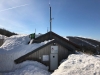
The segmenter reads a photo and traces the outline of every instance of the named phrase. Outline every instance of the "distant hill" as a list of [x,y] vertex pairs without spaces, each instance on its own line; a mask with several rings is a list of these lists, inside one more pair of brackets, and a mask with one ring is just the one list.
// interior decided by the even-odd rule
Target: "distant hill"
[[67,37],[69,40],[70,41],[80,46],[81,50],[84,52],[94,54],[100,54],[100,42],[96,40],[88,38],[80,37],[67,36]]
[[11,32],[8,30],[0,28],[0,33],[1,35],[5,35],[5,36],[9,37],[13,35],[18,35],[16,33],[12,32]]

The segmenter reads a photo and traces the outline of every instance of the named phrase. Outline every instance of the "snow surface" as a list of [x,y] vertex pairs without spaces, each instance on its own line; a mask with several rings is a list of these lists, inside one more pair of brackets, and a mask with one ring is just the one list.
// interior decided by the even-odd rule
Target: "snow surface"
[[20,66],[20,68],[15,70],[11,72],[6,73],[2,73],[5,75],[50,75],[50,73],[46,70],[48,70],[47,67],[40,63],[35,61],[26,61],[20,64],[16,65],[16,67]]
[[58,68],[58,69],[54,71],[55,72],[50,75],[100,75],[100,56],[95,56],[83,54],[73,54],[69,56],[68,59],[65,60]]
[[41,46],[46,44],[47,42],[48,44],[48,41],[42,42],[38,44],[36,43],[29,45],[28,44],[28,43],[30,39],[28,35],[15,35],[13,36],[12,36],[8,38],[6,38],[4,43],[0,48],[0,72],[5,72],[12,71],[18,68],[21,68],[21,65],[17,65],[16,67],[16,64],[14,62],[15,59],[17,59],[22,56],[28,53]]
[[30,44],[32,44],[33,40],[32,38],[29,43]]
[[[15,65],[14,60],[22,56],[39,47],[44,45],[49,42],[51,41],[40,42],[42,43],[39,43],[29,44],[27,43],[31,40],[30,39],[28,35],[16,35],[6,38],[4,43],[0,48],[0,75],[28,75],[49,75],[51,74],[47,71],[48,69],[49,68],[40,63],[35,61],[26,61],[22,63],[18,64],[16,64]],[[100,75],[100,56],[98,55],[96,56],[88,55],[77,52],[77,54],[75,54],[69,55],[67,59],[63,60],[62,60],[61,64],[58,68],[58,69],[54,71],[51,75]]]

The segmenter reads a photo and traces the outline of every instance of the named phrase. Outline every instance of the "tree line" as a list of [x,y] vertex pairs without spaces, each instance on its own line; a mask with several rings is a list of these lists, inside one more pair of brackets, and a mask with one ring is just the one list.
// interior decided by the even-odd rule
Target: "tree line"
[[16,33],[12,32],[11,32],[8,30],[0,28],[0,33],[1,35],[5,35],[5,36],[9,37],[13,35],[18,35]]

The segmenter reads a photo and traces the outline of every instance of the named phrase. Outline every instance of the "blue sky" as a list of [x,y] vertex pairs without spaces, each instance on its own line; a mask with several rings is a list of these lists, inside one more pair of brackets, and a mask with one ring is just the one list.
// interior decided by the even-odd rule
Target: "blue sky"
[[49,1],[51,1],[50,2],[52,9],[52,18],[55,18],[52,21],[52,31],[53,31],[58,34],[62,36],[79,36],[88,37],[100,40],[100,5],[100,0],[6,0],[0,0],[0,28],[4,28],[13,32],[24,34],[28,34],[36,32],[35,31],[35,27],[37,31],[37,33],[46,33],[47,31],[47,26],[49,29]]

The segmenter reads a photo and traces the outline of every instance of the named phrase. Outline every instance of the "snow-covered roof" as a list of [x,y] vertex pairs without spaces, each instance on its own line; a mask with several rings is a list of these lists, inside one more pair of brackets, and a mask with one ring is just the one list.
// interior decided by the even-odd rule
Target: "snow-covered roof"
[[6,38],[4,43],[0,48],[0,71],[9,71],[15,68],[14,64],[15,66],[14,60],[26,54],[39,47],[49,42],[49,41],[42,42],[37,44],[37,43],[32,44],[28,45],[28,43],[30,39],[28,35],[15,35],[10,37],[7,38],[7,40]]
[[[41,40],[42,37],[42,41],[53,38],[54,39],[58,41],[63,40],[62,41],[67,43],[70,44],[71,48],[73,46],[75,48],[80,48],[80,46],[79,46],[74,43],[70,41],[69,40],[69,39],[63,37],[51,31],[43,35],[41,35],[41,36],[36,38],[36,40]],[[51,37],[50,35],[51,33]],[[58,40],[58,39],[59,39],[60,40]]]
[[[18,64],[16,64],[15,65],[14,60],[22,56],[23,55],[24,55],[35,49],[44,45],[48,43],[48,41],[43,42],[38,44],[32,44],[28,45],[27,43],[28,43],[30,39],[28,35],[16,35],[6,38],[4,43],[0,48],[0,72],[3,72],[4,75],[49,75],[51,74],[47,71],[48,69],[47,67],[40,63],[35,61],[26,61],[22,63]],[[73,54],[71,55],[66,59],[64,61],[58,68],[58,69],[54,71],[51,75],[74,75],[72,74],[77,75],[99,75],[100,73],[100,57],[99,55],[95,56],[79,53],[77,54]],[[5,72],[6,70],[6,74]]]

